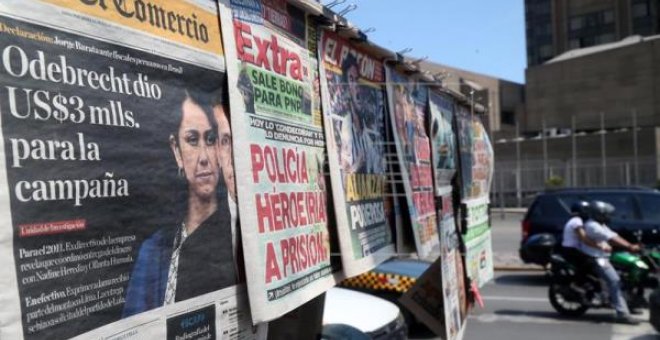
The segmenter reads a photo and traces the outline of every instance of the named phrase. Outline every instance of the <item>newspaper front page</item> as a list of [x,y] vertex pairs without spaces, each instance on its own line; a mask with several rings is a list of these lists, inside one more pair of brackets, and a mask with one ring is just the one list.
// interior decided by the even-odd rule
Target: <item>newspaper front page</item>
[[392,256],[394,252],[393,236],[386,207],[389,186],[386,159],[385,129],[386,105],[383,83],[385,79],[384,69],[381,62],[365,53],[334,33],[324,31],[321,36],[320,55],[322,59],[321,68],[321,85],[324,101],[325,132],[328,140],[327,144],[334,203],[344,271],[348,277],[360,274]]
[[227,69],[234,141],[240,148],[235,155],[236,177],[248,288],[254,323],[275,319],[320,294],[335,284],[330,259],[330,243],[327,207],[329,183],[325,183],[325,139],[320,111],[318,107],[318,66],[316,50],[310,52],[310,46],[317,46],[309,42],[307,17],[303,11],[284,1],[267,1],[225,0],[220,2],[221,21],[233,23],[222,27],[227,60]]
[[456,136],[454,130],[454,102],[452,98],[446,95],[429,91],[429,110],[430,108],[429,130],[432,149],[432,156],[435,190],[435,195],[439,196],[444,194],[451,190],[451,180],[456,172],[458,162],[457,157]]
[[423,259],[434,261],[440,255],[440,249],[436,215],[430,141],[426,133],[425,124],[428,94],[428,89],[411,78],[402,75],[390,67],[386,67],[387,91],[389,102],[390,119],[402,178],[410,217],[407,222],[412,228],[418,256]]
[[65,339],[77,336],[105,338],[174,338],[188,337],[228,339],[257,337],[250,324],[245,291],[235,287],[239,279],[228,185],[222,174],[229,168],[219,145],[216,111],[222,109],[225,92],[225,62],[215,1],[89,1],[57,0],[29,1],[8,0],[0,2],[0,116],[2,137],[0,141],[0,210],[4,227],[0,232],[0,263],[6,270],[1,279],[0,337],[11,339]]
[[494,159],[492,144],[484,126],[478,118],[472,115],[466,107],[458,107],[457,123],[461,173],[461,202],[465,211],[463,225],[464,241],[466,245],[466,265],[468,276],[480,287],[494,277],[491,229],[489,218],[489,196],[493,173]]

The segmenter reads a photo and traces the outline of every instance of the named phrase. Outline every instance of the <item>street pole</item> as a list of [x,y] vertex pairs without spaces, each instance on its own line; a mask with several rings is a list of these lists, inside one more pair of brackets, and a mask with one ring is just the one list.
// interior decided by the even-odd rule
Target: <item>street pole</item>
[[632,112],[633,130],[632,128],[633,134],[633,151],[634,157],[633,162],[633,166],[634,184],[639,186],[639,175],[638,152],[638,136],[637,132],[638,127],[637,118],[637,112],[634,108]]
[[543,158],[543,166],[544,182],[548,180],[548,152],[547,148],[546,131],[546,124],[545,117],[543,117],[542,124],[542,136]]
[[571,121],[571,129],[572,151],[572,170],[571,172],[572,184],[573,188],[578,186],[577,181],[577,159],[576,155],[577,151],[576,146],[576,120],[575,115],[573,115]]
[[604,113],[600,111],[600,122],[601,127],[600,131],[601,137],[601,151],[602,181],[602,185],[605,186],[607,185],[607,180],[606,178],[607,174],[606,165],[607,167],[606,154],[605,131]]
[[504,177],[504,173],[501,171],[499,174],[499,192],[500,212],[500,216],[501,220],[505,220],[504,205],[504,180],[503,182]]
[[516,118],[516,149],[516,191],[517,207],[522,207],[521,183],[521,159],[520,132],[519,119]]

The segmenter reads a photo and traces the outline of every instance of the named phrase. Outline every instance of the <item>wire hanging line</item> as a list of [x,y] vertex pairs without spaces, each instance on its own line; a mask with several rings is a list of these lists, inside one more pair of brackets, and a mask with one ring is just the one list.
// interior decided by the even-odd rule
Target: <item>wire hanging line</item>
[[355,10],[359,7],[358,6],[357,4],[351,4],[349,5],[339,12],[337,14],[340,16],[344,16],[350,12]]
[[344,4],[347,0],[335,0],[325,5],[325,6],[330,9],[338,5]]

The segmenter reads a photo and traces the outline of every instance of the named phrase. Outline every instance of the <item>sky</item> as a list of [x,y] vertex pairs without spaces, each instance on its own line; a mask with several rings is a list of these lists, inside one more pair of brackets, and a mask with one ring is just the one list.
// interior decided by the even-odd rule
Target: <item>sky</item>
[[[372,27],[376,30],[368,34],[369,39],[379,45],[394,51],[399,51],[408,48],[414,49],[405,56],[419,58],[427,56],[429,61],[522,83],[524,82],[524,70],[526,66],[524,4],[524,0],[349,0],[332,8],[337,13],[352,3],[358,5],[357,9],[345,15],[348,20],[363,30]],[[329,4],[332,0],[323,0],[322,3]]]

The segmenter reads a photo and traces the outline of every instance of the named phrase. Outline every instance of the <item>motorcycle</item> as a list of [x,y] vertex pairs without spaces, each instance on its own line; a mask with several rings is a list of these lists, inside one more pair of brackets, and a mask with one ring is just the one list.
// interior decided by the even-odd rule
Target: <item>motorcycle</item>
[[[597,273],[589,271],[586,275],[576,275],[576,266],[555,252],[558,245],[555,238],[550,234],[538,234],[527,240],[521,249],[537,255],[539,263],[547,263],[546,268],[550,283],[548,295],[553,308],[563,315],[570,316],[579,316],[585,313],[589,308],[609,308],[609,301],[605,284],[600,278]],[[610,257],[610,261],[621,278],[623,294],[630,308],[644,307],[647,305],[644,295],[646,288],[655,288],[659,285],[657,276],[660,272],[660,248],[645,248],[638,255],[620,251],[613,252]],[[642,236],[641,230],[632,234],[640,241]]]
[[[551,305],[560,314],[573,317],[583,315],[589,308],[610,308],[607,287],[597,274],[590,272],[578,279],[575,266],[564,259],[561,255],[552,253],[548,272],[550,283],[548,294]],[[656,249],[643,249],[639,255],[621,251],[613,252],[610,257],[610,261],[620,276],[623,294],[630,308],[634,309],[647,306],[644,295],[645,289],[658,287],[658,280],[656,276],[660,263],[660,252]]]

